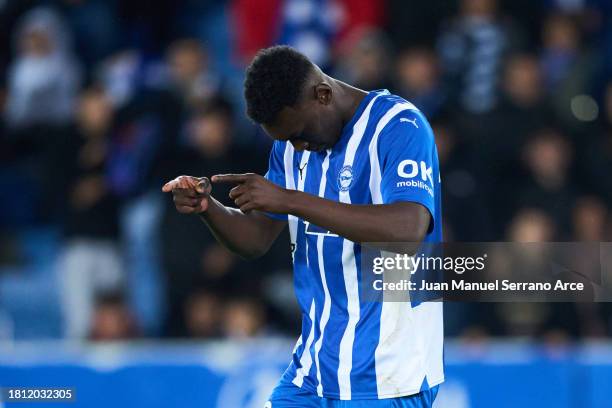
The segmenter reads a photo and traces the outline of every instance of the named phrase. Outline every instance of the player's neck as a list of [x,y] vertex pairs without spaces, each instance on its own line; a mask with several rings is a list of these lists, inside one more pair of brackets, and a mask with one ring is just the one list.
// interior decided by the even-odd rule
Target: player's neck
[[338,97],[339,108],[342,118],[343,125],[346,125],[353,117],[362,101],[368,93],[367,92],[357,88],[336,79],[335,81],[339,91],[339,99]]

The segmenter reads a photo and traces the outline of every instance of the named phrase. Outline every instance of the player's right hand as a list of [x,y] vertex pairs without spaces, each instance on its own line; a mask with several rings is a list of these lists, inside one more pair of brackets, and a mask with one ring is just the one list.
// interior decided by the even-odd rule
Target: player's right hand
[[174,202],[177,209],[180,213],[189,214],[196,214],[201,213],[207,210],[209,203],[209,199],[212,188],[209,179],[204,177],[180,176],[168,182],[161,188],[164,193],[172,192]]

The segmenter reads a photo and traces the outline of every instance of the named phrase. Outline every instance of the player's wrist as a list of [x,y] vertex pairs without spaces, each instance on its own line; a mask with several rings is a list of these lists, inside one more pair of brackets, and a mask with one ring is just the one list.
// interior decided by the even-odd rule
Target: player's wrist
[[284,209],[283,213],[294,215],[296,214],[300,207],[301,192],[296,190],[285,189],[286,196],[283,201]]

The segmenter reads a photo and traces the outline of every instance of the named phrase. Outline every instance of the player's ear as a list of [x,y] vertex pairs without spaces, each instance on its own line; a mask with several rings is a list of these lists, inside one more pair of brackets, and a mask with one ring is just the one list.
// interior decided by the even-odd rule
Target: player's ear
[[324,105],[330,105],[332,98],[332,89],[327,83],[323,82],[316,85],[314,89],[316,98],[318,102]]

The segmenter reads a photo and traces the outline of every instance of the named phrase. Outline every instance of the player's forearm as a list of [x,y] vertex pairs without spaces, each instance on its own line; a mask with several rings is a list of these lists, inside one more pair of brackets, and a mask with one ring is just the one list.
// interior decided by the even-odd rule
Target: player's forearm
[[427,211],[415,211],[415,204],[407,203],[398,203],[383,205],[358,205],[341,203],[325,199],[306,193],[296,191],[291,193],[289,214],[290,213],[348,239],[354,242],[420,242],[426,234],[429,221]]
[[210,197],[209,206],[207,210],[199,215],[211,232],[217,241],[233,252],[245,258],[255,258],[264,254],[269,248],[276,237],[270,227],[266,228],[260,217],[266,217],[263,215],[255,213],[244,214],[238,209],[227,207],[212,197]]

